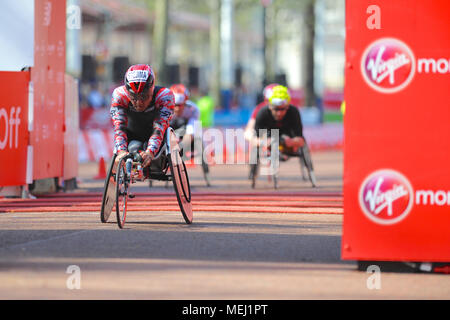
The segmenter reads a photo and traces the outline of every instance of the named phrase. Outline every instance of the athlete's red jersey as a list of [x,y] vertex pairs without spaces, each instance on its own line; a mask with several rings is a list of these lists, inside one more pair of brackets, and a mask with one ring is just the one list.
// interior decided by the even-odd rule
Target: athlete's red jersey
[[149,151],[154,154],[159,150],[166,130],[173,115],[174,109],[174,97],[171,91],[167,88],[155,86],[152,99],[148,108],[142,112],[138,112],[133,106],[126,90],[125,86],[120,86],[114,90],[112,97],[110,112],[113,123],[115,146],[115,151],[122,150],[127,151],[128,142],[134,139],[139,140],[143,142],[148,141],[148,145],[145,151]]

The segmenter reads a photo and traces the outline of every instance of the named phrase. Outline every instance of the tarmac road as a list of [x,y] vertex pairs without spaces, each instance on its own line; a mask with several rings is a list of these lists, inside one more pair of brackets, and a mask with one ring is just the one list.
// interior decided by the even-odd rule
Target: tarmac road
[[[221,300],[252,299],[450,299],[450,279],[448,275],[380,273],[380,289],[369,289],[367,283],[372,274],[358,271],[354,261],[341,261],[340,256],[343,218],[341,214],[315,214],[244,212],[195,211],[194,223],[186,226],[179,212],[129,212],[125,230],[119,230],[114,219],[105,224],[100,223],[98,212],[0,212],[0,299],[217,299]],[[280,192],[296,191],[324,193],[342,192],[342,154],[338,152],[317,152],[312,154],[320,188],[314,189],[291,173],[298,169],[298,164],[294,159],[282,164]],[[206,188],[199,167],[189,169],[194,194],[207,191],[222,192],[251,192],[245,165],[229,165],[211,167],[213,188]],[[80,165],[79,192],[97,192],[102,189],[103,182],[90,179],[96,174],[96,164]],[[260,177],[255,193],[273,193],[273,189],[266,177]],[[75,274],[67,273],[69,266],[78,266],[80,289],[69,289],[79,282],[71,282]],[[157,182],[152,190],[167,191],[163,183]],[[137,189],[149,191],[144,184]]]

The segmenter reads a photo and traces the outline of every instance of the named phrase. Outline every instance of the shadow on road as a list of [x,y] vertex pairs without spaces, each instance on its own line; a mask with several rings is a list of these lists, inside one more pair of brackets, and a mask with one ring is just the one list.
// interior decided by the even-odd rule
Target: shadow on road
[[[157,222],[153,224],[163,226],[176,226],[178,230],[174,232],[151,230],[134,230],[130,232],[126,230],[71,230],[64,234],[59,233],[55,234],[48,230],[2,230],[2,238],[19,239],[17,243],[12,246],[7,245],[0,248],[0,267],[4,262],[31,258],[80,259],[163,259],[174,260],[224,262],[245,262],[286,263],[308,262],[315,263],[342,263],[340,257],[341,237],[337,235],[303,234],[273,234],[253,231],[249,227],[247,232],[225,232],[190,230],[188,226],[182,224],[178,226],[172,223]],[[39,240],[25,242],[33,238],[33,235],[39,234]],[[207,224],[213,229],[212,224]]]

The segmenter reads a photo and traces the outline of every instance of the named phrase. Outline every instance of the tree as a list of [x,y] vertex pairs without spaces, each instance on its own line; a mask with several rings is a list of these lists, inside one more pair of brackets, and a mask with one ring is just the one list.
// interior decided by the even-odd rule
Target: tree
[[160,82],[163,84],[167,81],[166,76],[166,61],[167,45],[168,23],[169,15],[168,17],[169,7],[169,0],[155,0],[155,16],[153,30],[153,64],[155,68],[158,73]]
[[[312,106],[316,104],[316,97],[314,85],[314,49],[315,27],[315,0],[304,0],[300,2],[297,0],[273,0],[271,4],[267,7],[264,20],[265,24],[265,39],[264,43],[265,61],[264,65],[265,73],[265,79],[267,83],[275,82],[276,73],[278,72],[276,64],[277,50],[277,46],[280,40],[294,30],[302,30],[302,72],[303,86],[305,93],[305,105]],[[298,28],[300,18],[302,22],[303,28]]]
[[210,47],[212,66],[210,84],[211,84],[209,89],[216,106],[221,103],[221,89],[220,85],[221,81],[220,66],[221,66],[220,43],[220,0],[210,0],[210,15],[211,19],[210,36]]
[[314,48],[315,26],[315,0],[308,0],[305,9],[303,10],[304,22],[305,30],[304,28],[303,48],[304,52],[303,57],[303,85],[305,93],[305,106],[316,106],[316,97],[314,85]]
[[[277,64],[277,50],[279,42],[287,37],[302,37],[302,71],[303,87],[305,91],[305,105],[315,105],[316,99],[314,84],[314,64],[315,6],[316,0],[272,0],[265,10],[264,19],[265,28],[264,47],[264,74],[266,82],[275,82],[276,76],[279,72]],[[221,0],[210,0],[206,2],[196,0],[135,0],[147,3],[150,11],[155,15],[155,23],[152,30],[153,40],[154,63],[160,75],[164,76],[165,61],[167,42],[169,1],[171,10],[178,11],[186,11],[201,14],[209,15],[211,23],[210,36],[211,78],[209,79],[210,91],[216,102],[220,103],[220,66],[221,62],[220,53],[220,16]],[[234,0],[235,23],[237,28],[244,30],[251,28],[253,23],[252,18],[258,13],[263,18],[263,8],[261,0]]]

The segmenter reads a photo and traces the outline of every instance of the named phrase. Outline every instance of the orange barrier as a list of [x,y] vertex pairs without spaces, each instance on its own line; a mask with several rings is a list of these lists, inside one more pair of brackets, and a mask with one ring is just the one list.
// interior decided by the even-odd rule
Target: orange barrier
[[34,87],[34,122],[30,141],[33,148],[33,179],[40,179],[63,176],[64,130],[64,83],[66,59],[65,55],[66,15],[66,1],[54,0],[35,0],[35,32],[34,37],[35,47],[34,66],[31,71],[31,77]]
[[99,161],[98,168],[98,172],[94,179],[106,179],[106,168],[105,161],[103,157],[101,157]]
[[409,0],[407,6],[399,6],[398,2],[389,0],[347,0],[346,5],[346,60],[344,172],[344,218],[342,248],[342,258],[352,260],[450,262],[450,132],[449,128],[450,110],[449,106],[450,46],[450,2],[446,0],[425,1]]
[[[342,214],[342,195],[331,193],[307,193],[301,192],[281,193],[224,193],[196,192],[193,201],[194,210],[198,212],[230,212],[281,213],[308,214]],[[37,199],[0,199],[0,212],[99,212],[101,204],[101,193],[68,194],[58,194],[43,196]],[[127,209],[131,212],[179,212],[179,207],[177,201],[172,192],[149,192],[145,193],[136,193],[136,198],[129,200]]]
[[78,177],[78,154],[79,114],[78,81],[69,75],[65,75],[65,86],[64,127],[64,133],[63,138],[64,142],[63,159],[63,175],[64,181]]
[[27,158],[29,134],[28,133],[28,89],[30,76],[29,72],[0,72],[0,95],[2,99],[0,107],[0,168],[2,168],[0,176],[0,186],[6,186],[25,185],[27,181]]
[[[78,90],[76,81],[70,76],[65,75],[66,58],[65,53],[66,2],[57,0],[36,0],[34,7],[35,12],[34,39],[35,46],[34,65],[29,72],[1,72],[0,76],[2,103],[0,110],[0,163],[3,168],[7,168],[0,176],[0,186],[21,186],[32,183],[33,180],[58,177],[69,179],[75,178],[78,173],[78,142],[77,138],[79,125],[78,114]],[[7,139],[11,139],[11,143],[2,144]],[[28,119],[29,114],[33,117]]]

